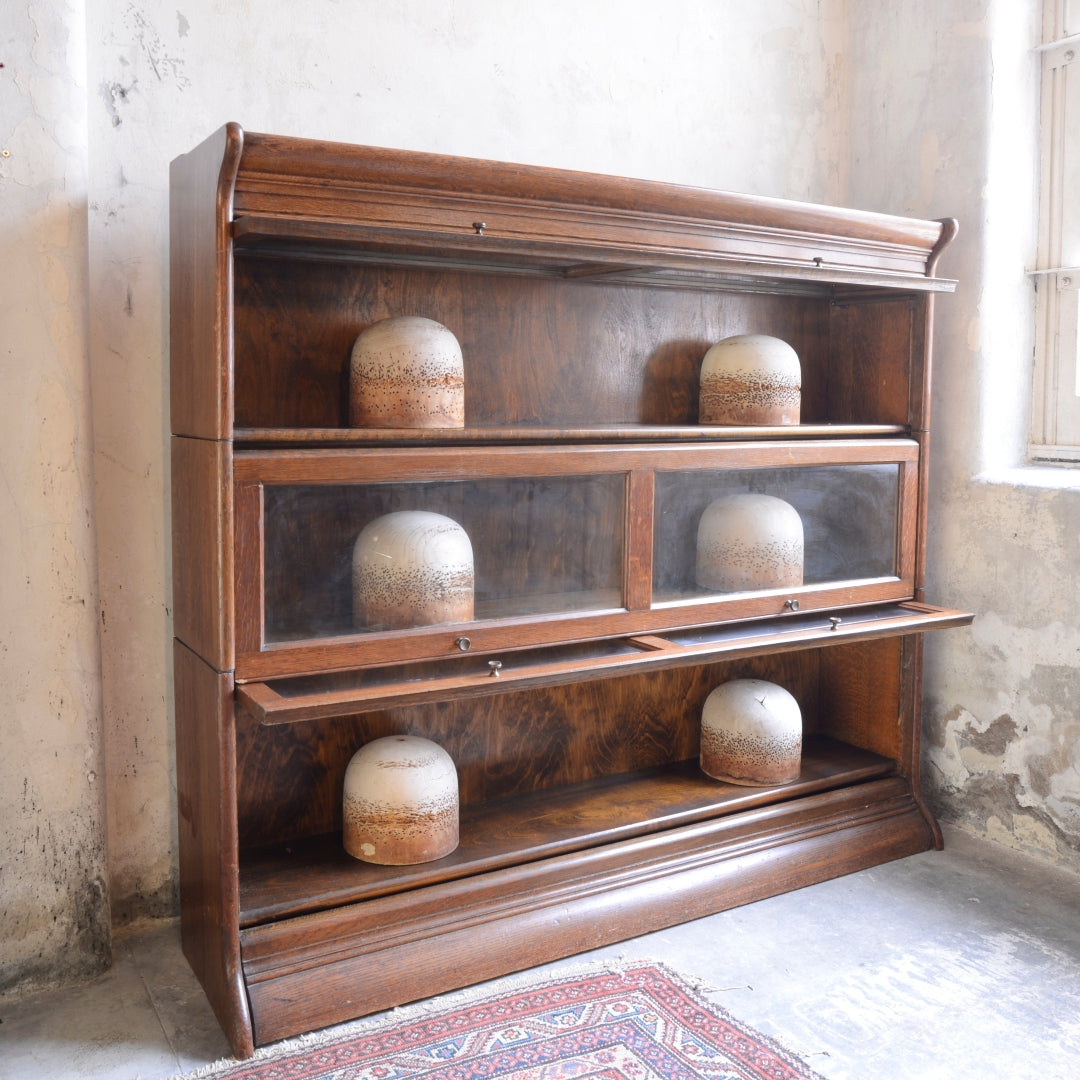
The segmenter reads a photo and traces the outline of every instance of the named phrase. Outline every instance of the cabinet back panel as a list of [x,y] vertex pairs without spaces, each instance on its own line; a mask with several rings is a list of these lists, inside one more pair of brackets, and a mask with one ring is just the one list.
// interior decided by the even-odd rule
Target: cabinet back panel
[[886,647],[851,645],[773,655],[476,699],[382,712],[336,720],[262,727],[244,713],[237,714],[237,749],[239,836],[242,847],[328,832],[341,827],[341,794],[345,769],[352,754],[370,739],[393,734],[413,734],[435,740],[449,752],[457,766],[463,804],[557,786],[695,757],[698,753],[700,714],[706,696],[720,683],[737,678],[764,678],[784,686],[800,701],[806,733],[818,732],[885,753],[883,746],[866,747],[864,739],[899,712],[897,653]]
[[[479,272],[379,268],[346,263],[327,263],[238,255],[235,270],[235,424],[239,427],[348,427],[348,363],[355,336],[370,323],[394,315],[418,315],[441,321],[459,338],[465,360],[466,426],[507,425],[696,424],[700,362],[709,345],[734,333],[768,333],[790,342],[803,364],[803,422],[827,420],[828,303],[825,299],[688,289],[654,289],[589,280],[501,276]],[[876,415],[858,419],[877,423]]]

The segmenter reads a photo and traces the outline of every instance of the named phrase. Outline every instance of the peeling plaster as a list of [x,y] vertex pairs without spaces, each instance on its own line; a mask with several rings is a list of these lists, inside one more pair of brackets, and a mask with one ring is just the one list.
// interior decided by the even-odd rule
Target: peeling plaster
[[118,82],[102,84],[99,90],[100,95],[105,104],[106,111],[113,127],[120,127],[122,120],[119,109],[127,103],[129,95],[135,88],[138,80],[134,80],[127,88]]
[[925,748],[935,806],[948,819],[1010,846],[1034,851],[1080,869],[1080,629],[1053,622],[1040,629],[1012,626],[995,612],[977,617],[968,641],[967,666],[973,677],[952,688],[966,693],[969,705],[929,709]]
[[[181,90],[191,84],[184,72],[186,61],[182,56],[173,55],[161,35],[150,20],[148,13],[153,5],[132,3],[127,5],[123,15],[124,25],[133,31],[137,45],[158,81],[169,81]],[[185,17],[177,12],[177,32],[179,37],[186,37],[191,27]]]

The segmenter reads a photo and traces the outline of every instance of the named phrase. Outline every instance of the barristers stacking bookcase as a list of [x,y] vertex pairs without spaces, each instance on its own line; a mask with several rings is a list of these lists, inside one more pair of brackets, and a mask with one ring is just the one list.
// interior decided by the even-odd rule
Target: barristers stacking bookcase
[[[918,748],[922,632],[969,621],[965,615],[923,601],[932,303],[953,286],[934,269],[956,226],[596,175],[246,133],[231,123],[173,164],[171,215],[171,384],[177,773],[184,947],[238,1055],[268,1042],[940,845],[940,834],[919,793]],[[375,737],[417,735],[443,746],[458,767],[461,845],[440,860],[398,868],[357,861],[341,849],[342,781],[350,756]],[[359,532],[374,519],[404,509],[449,517],[468,533],[475,565],[473,618],[453,625],[367,626],[354,618],[350,560]],[[360,330],[394,315],[422,316],[446,326],[460,342],[465,372],[465,426],[411,430],[349,427],[349,353]],[[776,682],[798,699],[805,730],[799,779],[772,787],[733,786],[704,776],[697,763],[702,702],[719,683],[746,676]],[[701,588],[694,576],[696,526],[711,501],[739,491],[772,494],[797,509],[806,531],[803,584],[727,593]],[[793,346],[802,365],[801,423],[794,427],[699,425],[698,370],[710,345],[740,333],[770,334]]]

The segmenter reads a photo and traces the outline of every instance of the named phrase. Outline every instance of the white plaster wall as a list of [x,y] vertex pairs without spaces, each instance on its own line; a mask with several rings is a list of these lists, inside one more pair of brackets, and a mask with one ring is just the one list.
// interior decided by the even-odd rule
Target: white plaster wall
[[110,866],[116,917],[172,911],[176,855],[168,657],[170,646],[166,445],[167,164],[229,119],[265,131],[640,176],[819,201],[834,201],[842,185],[841,118],[843,18],[832,14],[833,4],[806,0],[627,2],[600,0],[416,0],[412,2],[311,0],[300,15],[288,2],[87,0],[89,35],[90,222],[92,333],[103,663],[108,757]]
[[91,491],[92,471],[87,323],[86,148],[85,47],[81,4],[59,0],[44,4],[0,6],[0,384],[0,992],[18,982],[42,985],[70,972],[99,969],[109,958],[96,569]]
[[1027,433],[1033,341],[1033,291],[1024,269],[1034,265],[1037,172],[1038,40],[1041,3],[1016,0],[911,0],[884,13],[853,4],[851,126],[869,137],[852,145],[849,198],[886,210],[961,218],[960,237],[943,259],[942,273],[961,279],[956,295],[938,301],[934,398],[935,446],[929,541],[929,599],[975,612],[973,628],[928,636],[926,644],[924,755],[930,795],[939,815],[972,831],[1080,871],[1080,470],[1021,469]]

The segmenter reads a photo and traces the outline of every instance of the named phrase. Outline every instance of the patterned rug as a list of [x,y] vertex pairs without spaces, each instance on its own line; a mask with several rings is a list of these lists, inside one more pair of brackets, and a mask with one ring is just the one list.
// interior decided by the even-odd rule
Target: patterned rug
[[660,964],[650,964],[619,970],[592,970],[481,997],[453,998],[450,1004],[434,1002],[432,1008],[400,1010],[408,1019],[393,1014],[374,1026],[360,1022],[312,1039],[295,1040],[260,1051],[247,1062],[222,1063],[194,1075],[222,1080],[823,1080],[821,1076],[773,1041],[747,1027],[704,998],[680,976]]

